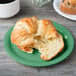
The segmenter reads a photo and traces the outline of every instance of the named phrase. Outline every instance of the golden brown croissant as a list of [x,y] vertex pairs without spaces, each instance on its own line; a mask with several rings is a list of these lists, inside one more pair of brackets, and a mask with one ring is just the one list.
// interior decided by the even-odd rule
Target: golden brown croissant
[[18,21],[15,26],[13,30],[11,35],[11,39],[12,43],[16,44],[18,48],[29,53],[32,53],[33,52],[33,48],[34,48],[38,49],[41,54],[41,58],[44,60],[49,60],[53,58],[55,56],[61,51],[62,51],[62,50],[64,46],[63,38],[57,31],[50,20],[45,19],[41,20],[37,20],[39,19],[35,17],[30,17],[32,18],[25,18]]

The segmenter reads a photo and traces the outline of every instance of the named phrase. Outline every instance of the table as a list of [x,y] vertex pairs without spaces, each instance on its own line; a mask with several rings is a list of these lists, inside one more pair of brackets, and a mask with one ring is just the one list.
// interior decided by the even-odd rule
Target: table
[[75,46],[76,44],[76,21],[69,20],[63,17],[56,13],[57,12],[53,9],[52,4],[53,3],[49,3],[42,7],[37,7],[33,5],[27,0],[21,0],[21,9],[19,13],[15,16],[11,18],[5,19],[0,19],[0,76],[76,76],[76,45],[73,51],[69,57],[63,61],[55,65],[46,67],[39,68],[35,67],[31,67],[24,65],[18,63],[13,60],[9,57],[5,51],[3,44],[3,39],[5,34],[8,30],[10,28],[14,25],[15,25],[16,21],[17,21],[22,18],[25,17],[36,16],[40,18],[40,19],[45,18],[50,19],[61,24],[67,28],[71,32],[73,36],[75,41]]

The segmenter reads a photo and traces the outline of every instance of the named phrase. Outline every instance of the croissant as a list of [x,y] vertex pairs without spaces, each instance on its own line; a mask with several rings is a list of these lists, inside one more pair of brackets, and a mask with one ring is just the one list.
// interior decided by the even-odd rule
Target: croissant
[[32,17],[30,18],[24,18],[18,21],[15,26],[11,34],[11,42],[15,44],[16,46],[17,44],[17,47],[23,51],[27,52],[28,53],[33,53],[33,48],[34,48],[38,49],[41,54],[41,58],[44,60],[49,60],[53,58],[55,56],[60,52],[61,52],[64,47],[64,43],[63,38],[57,31],[55,27],[53,25],[51,21],[46,19],[40,20],[39,21],[37,17]]
[[68,14],[76,14],[76,0],[62,0],[60,6],[61,11]]

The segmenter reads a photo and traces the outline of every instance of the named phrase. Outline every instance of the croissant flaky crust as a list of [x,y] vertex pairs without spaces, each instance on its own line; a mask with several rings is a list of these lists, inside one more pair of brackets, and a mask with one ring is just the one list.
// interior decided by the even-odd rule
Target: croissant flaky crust
[[72,14],[76,14],[76,0],[62,0],[60,6],[61,11],[65,12],[63,13]]
[[61,51],[62,51],[62,50],[64,46],[63,38],[57,31],[50,20],[45,19],[41,20],[37,20],[39,19],[35,17],[30,17],[32,18],[24,18],[18,21],[15,26],[11,34],[11,42],[15,44],[16,46],[17,44],[17,47],[23,51],[28,52],[26,53],[31,53],[33,52],[33,48],[34,48],[38,49],[41,54],[41,58],[44,60],[49,60],[53,58],[55,56]]

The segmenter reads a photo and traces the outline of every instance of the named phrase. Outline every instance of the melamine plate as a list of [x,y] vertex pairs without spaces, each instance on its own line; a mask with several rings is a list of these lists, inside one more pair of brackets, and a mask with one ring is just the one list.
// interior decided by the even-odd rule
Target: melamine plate
[[4,46],[6,51],[11,58],[20,63],[26,65],[30,66],[39,67],[47,66],[56,64],[62,61],[68,57],[71,53],[73,49],[74,45],[74,41],[72,35],[71,34],[66,28],[59,24],[55,22],[53,22],[53,23],[55,27],[58,31],[63,37],[64,41],[64,48],[57,56],[52,59],[48,61],[42,60],[40,57],[40,52],[39,54],[38,50],[34,49],[34,50],[33,54],[29,54],[20,50],[21,49],[18,49],[16,45],[12,44],[10,39],[11,33],[13,29],[14,25],[13,27],[9,29],[4,38]]

